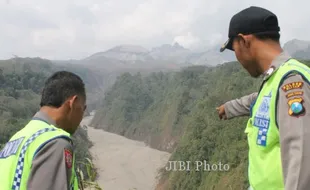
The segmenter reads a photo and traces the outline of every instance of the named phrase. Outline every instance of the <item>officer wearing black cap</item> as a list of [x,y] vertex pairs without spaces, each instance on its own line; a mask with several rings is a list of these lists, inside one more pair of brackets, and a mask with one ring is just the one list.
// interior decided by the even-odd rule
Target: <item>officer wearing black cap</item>
[[277,16],[268,10],[258,7],[253,6],[243,10],[232,17],[229,28],[228,41],[220,48],[221,53],[226,49],[234,51],[237,59],[252,77],[257,78],[263,74],[263,80],[258,92],[243,97],[238,99],[229,101],[217,108],[219,115],[221,119],[230,119],[238,116],[242,116],[246,115],[250,116],[245,132],[248,138],[249,152],[249,161],[248,176],[250,185],[249,189],[260,190],[306,190],[310,189],[310,147],[309,149],[310,139],[310,71],[309,67],[292,58],[285,52],[282,49],[279,42],[280,36]]

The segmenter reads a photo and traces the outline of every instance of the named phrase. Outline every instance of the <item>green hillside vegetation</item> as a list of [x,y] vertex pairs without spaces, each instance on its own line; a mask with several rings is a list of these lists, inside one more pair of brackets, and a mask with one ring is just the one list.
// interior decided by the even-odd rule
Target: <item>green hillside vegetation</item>
[[222,163],[229,165],[229,171],[194,171],[169,171],[162,170],[160,182],[157,189],[186,190],[198,189],[203,190],[228,190],[243,189],[247,188],[247,154],[248,154],[246,137],[244,133],[247,117],[242,117],[226,121],[220,121],[216,112],[215,108],[225,102],[258,91],[261,80],[252,78],[238,63],[233,62],[213,67],[193,66],[178,72],[171,72],[167,73],[157,72],[144,77],[139,74],[132,74],[126,73],[118,77],[114,85],[105,94],[102,108],[97,111],[92,123],[95,127],[123,135],[129,138],[144,141],[152,147],[172,152],[171,160],[196,162],[205,160],[209,165]]
[[[86,65],[72,64],[70,62],[66,62],[62,64],[52,62],[52,61],[40,58],[14,58],[7,60],[0,60],[0,69],[2,69],[3,74],[13,74],[30,73],[42,76],[46,76],[54,72],[61,70],[73,71],[81,77],[85,83],[86,87],[88,111],[94,110],[98,104],[99,99],[103,93],[104,89],[113,84],[115,78],[114,73],[109,72],[105,72],[101,70],[97,70],[92,68],[88,68]],[[32,88],[32,90],[38,93],[44,81],[38,81],[34,79],[36,78],[31,78],[31,82],[30,80],[29,83]],[[17,80],[15,86],[21,85],[20,82],[22,82]],[[23,86],[24,88],[28,88],[28,86]]]
[[[14,59],[0,61],[0,138],[0,147],[4,145],[9,140],[12,135],[26,125],[31,118],[39,109],[40,93],[44,85],[44,81],[54,72],[58,70],[69,70],[81,76],[85,83],[89,94],[100,87],[96,81],[102,79],[91,71],[85,68],[69,65],[56,65],[51,63],[50,61],[38,58],[16,58]],[[81,128],[74,134],[74,143],[77,148],[77,161],[83,161],[84,163],[86,157],[91,158],[91,157],[88,151],[91,145],[87,135],[87,131]],[[80,165],[81,169],[86,173],[86,166]]]

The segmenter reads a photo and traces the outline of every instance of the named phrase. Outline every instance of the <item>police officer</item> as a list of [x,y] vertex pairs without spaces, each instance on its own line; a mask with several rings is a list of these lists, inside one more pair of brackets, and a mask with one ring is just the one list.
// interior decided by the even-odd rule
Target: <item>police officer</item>
[[282,50],[279,41],[280,36],[277,16],[268,10],[258,7],[253,6],[239,12],[232,17],[229,28],[229,39],[222,47],[220,51],[227,49],[234,51],[238,60],[251,76],[256,78],[263,74],[263,81],[258,93],[253,93],[238,99],[229,101],[217,108],[221,119],[230,119],[234,117],[248,115],[250,116],[245,132],[248,138],[249,152],[249,161],[248,176],[250,185],[249,189],[260,190],[308,190],[310,187],[310,166],[309,162],[310,158],[310,111],[310,88],[309,84],[310,76],[310,68],[294,59]]
[[77,129],[82,119],[85,108],[86,97],[84,84],[80,77],[70,72],[60,71],[53,74],[45,83],[40,104],[41,108],[34,116],[30,122],[22,129],[15,134],[0,152],[0,190],[64,190],[72,189],[77,190],[78,186],[77,177],[75,171],[75,157],[72,143],[71,136]]

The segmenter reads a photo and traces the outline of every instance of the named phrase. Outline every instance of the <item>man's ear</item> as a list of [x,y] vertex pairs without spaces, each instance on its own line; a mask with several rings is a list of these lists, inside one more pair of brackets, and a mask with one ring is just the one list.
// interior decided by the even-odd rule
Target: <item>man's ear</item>
[[242,35],[244,40],[245,46],[245,47],[249,49],[251,47],[253,39],[254,39],[254,35]]
[[238,34],[239,42],[240,43],[246,48],[250,48],[251,42],[250,44],[251,40],[251,36],[250,35]]
[[69,106],[71,110],[74,106],[74,105],[76,102],[78,98],[77,95],[73,95],[75,96],[70,97],[69,102]]

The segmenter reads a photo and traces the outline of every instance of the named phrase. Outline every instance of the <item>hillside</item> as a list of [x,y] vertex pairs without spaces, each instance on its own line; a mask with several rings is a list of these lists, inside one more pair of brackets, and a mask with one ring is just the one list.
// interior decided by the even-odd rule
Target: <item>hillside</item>
[[[10,74],[14,73],[18,74],[29,73],[29,72],[46,76],[56,71],[63,70],[73,71],[83,78],[85,85],[87,93],[87,103],[89,111],[95,109],[98,104],[98,97],[100,98],[104,91],[104,89],[109,87],[114,81],[116,77],[111,73],[100,70],[99,71],[86,66],[74,64],[73,65],[70,61],[61,63],[54,62],[50,60],[39,58],[17,58],[19,57],[6,60],[0,60],[0,67],[4,74]],[[43,81],[34,80],[30,82],[35,86],[32,90],[36,90],[37,94],[39,91],[42,87]]]
[[[254,80],[248,76],[238,64],[234,62],[216,67],[192,66],[177,72],[169,72],[165,73],[161,72],[153,73],[147,76],[143,76],[139,74],[134,75],[126,73],[118,77],[111,89],[105,93],[105,97],[103,103],[103,108],[99,109],[96,114],[92,124],[97,127],[132,138],[144,141],[153,147],[164,150],[172,150],[173,145],[183,132],[184,126],[187,126],[189,120],[197,107],[197,101],[204,99],[214,103],[223,101],[231,98],[240,96],[247,92],[251,92],[250,88],[243,88],[240,86],[250,86],[253,92],[255,89],[252,84]],[[216,104],[212,107],[215,108]],[[249,80],[243,80],[245,78]]]
[[[96,89],[100,88],[98,81],[100,77],[86,68],[68,65],[56,65],[47,60],[36,58],[15,58],[13,59],[0,61],[0,138],[0,147],[8,141],[13,134],[23,127],[35,113],[39,109],[40,93],[44,85],[45,79],[57,70],[69,70],[81,76],[85,83],[89,94],[96,93]],[[77,161],[84,161],[86,157],[92,158],[87,150],[91,147],[91,143],[88,138],[86,130],[81,128],[74,134],[74,142],[77,148]],[[86,174],[86,168],[82,165],[80,166]]]
[[157,189],[180,189],[184,190],[199,189],[203,190],[214,189],[220,190],[227,189],[244,189],[247,185],[246,169],[247,165],[247,145],[244,131],[247,119],[246,117],[227,121],[220,121],[215,110],[216,107],[229,100],[257,91],[261,80],[256,80],[250,77],[238,63],[232,62],[215,67],[193,66],[179,72],[161,73],[153,73],[149,76],[133,75],[126,73],[119,77],[111,89],[107,91],[103,103],[103,107],[96,114],[92,124],[98,128],[102,128],[108,131],[123,135],[129,138],[144,141],[152,147],[173,152],[170,160],[189,161],[206,161],[211,164],[220,162],[229,165],[229,171],[220,172],[196,171],[162,172],[162,178]]

